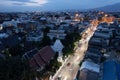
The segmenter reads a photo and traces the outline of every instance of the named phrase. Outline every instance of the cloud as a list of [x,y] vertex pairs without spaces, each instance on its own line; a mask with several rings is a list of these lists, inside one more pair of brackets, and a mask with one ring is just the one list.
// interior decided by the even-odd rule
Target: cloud
[[18,5],[22,6],[26,4],[20,3],[13,3],[13,5]]
[[49,2],[47,1],[49,0],[18,0],[20,1],[16,0],[2,0],[0,4],[4,5],[8,4],[7,5],[13,6],[17,5],[26,6],[41,6]]
[[102,7],[107,5],[111,5],[117,3],[119,3],[120,1],[120,0],[0,0],[0,6],[1,4],[0,11],[0,12],[9,11],[38,11],[43,10],[43,11],[47,10],[51,11],[49,10],[58,10],[73,9],[89,9],[98,7]]
[[30,0],[10,0],[8,1],[12,1],[23,2],[30,2]]

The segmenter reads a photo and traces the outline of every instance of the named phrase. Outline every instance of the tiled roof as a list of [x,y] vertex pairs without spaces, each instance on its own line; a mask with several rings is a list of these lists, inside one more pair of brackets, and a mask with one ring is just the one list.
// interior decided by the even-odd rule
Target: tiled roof
[[48,62],[55,54],[51,47],[49,46],[45,46],[47,47],[42,48],[38,53],[42,58],[45,62]]
[[39,67],[34,59],[35,58],[33,58],[29,60],[30,66],[30,67],[34,69]]
[[[31,67],[34,68],[34,66],[37,67],[39,66],[39,67],[42,67],[49,63],[48,62],[54,57],[55,54],[54,52],[50,46],[47,46],[41,49],[41,50],[39,50],[39,52],[33,56],[33,58],[30,61],[30,65]],[[35,60],[33,61],[33,59]],[[32,60],[32,61],[31,61]],[[35,64],[36,63],[36,64]]]
[[34,58],[36,62],[39,66],[45,65],[45,63],[41,58],[39,54],[35,54]]
[[32,58],[38,51],[36,47],[35,49],[33,49],[27,52],[23,55],[23,58],[28,60]]

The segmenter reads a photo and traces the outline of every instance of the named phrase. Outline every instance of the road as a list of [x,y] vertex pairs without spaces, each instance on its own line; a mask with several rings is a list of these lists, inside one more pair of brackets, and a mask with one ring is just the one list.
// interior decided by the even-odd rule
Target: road
[[51,80],[74,80],[77,74],[77,72],[79,68],[79,64],[83,59],[86,51],[88,47],[88,43],[90,39],[93,35],[96,29],[97,23],[96,25],[96,21],[94,21],[89,25],[90,27],[86,29],[84,33],[83,32],[82,37],[78,44],[78,46],[75,51],[74,55],[69,56],[62,66],[60,68],[56,73]]

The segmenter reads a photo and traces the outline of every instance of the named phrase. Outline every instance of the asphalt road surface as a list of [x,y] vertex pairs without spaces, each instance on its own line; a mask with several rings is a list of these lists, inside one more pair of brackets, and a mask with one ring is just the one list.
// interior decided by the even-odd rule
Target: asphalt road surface
[[88,47],[88,43],[90,39],[93,35],[96,29],[97,25],[95,22],[94,20],[92,24],[91,22],[89,29],[88,27],[82,35],[82,39],[79,41],[78,46],[75,51],[74,55],[69,56],[62,66],[60,68],[56,73],[51,80],[74,80],[76,76],[79,69],[79,64],[83,59],[86,51]]

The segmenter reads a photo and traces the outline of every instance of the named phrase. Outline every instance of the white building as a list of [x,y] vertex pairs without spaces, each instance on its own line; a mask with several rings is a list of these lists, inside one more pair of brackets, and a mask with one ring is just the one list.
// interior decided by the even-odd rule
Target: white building
[[50,32],[46,35],[50,37],[50,39],[53,39],[55,37],[56,39],[59,35],[59,39],[65,39],[66,34],[65,33],[64,34],[65,30],[50,30]]
[[84,61],[81,66],[80,70],[85,69],[87,69],[91,71],[99,73],[100,71],[100,65],[94,63],[89,61]]
[[0,33],[0,39],[5,38],[7,38],[9,35],[5,33]]
[[30,33],[26,38],[27,41],[33,41],[38,42],[36,41],[41,41],[43,37],[43,33],[42,32],[40,33]]
[[17,23],[19,23],[19,21],[15,21],[14,19],[10,21],[7,21],[3,22],[3,26],[5,27],[12,26],[17,27]]
[[62,51],[64,47],[60,40],[58,39],[57,39],[54,44],[55,45],[51,46],[54,51],[57,52],[58,52],[58,61],[62,61],[62,57],[63,55]]

